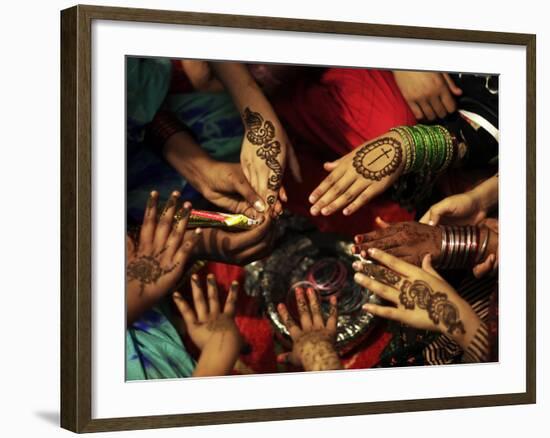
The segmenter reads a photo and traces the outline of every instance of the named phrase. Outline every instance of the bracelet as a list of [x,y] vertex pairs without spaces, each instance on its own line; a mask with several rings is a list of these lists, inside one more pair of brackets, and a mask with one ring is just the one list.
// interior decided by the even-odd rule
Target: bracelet
[[470,267],[479,263],[484,258],[487,247],[489,230],[487,228],[487,233],[483,241],[480,246],[480,239],[481,231],[480,227],[474,226],[439,226],[442,232],[441,250],[441,255],[437,264],[439,268],[456,269]]
[[486,229],[486,233],[484,239],[484,240],[480,246],[480,248],[476,261],[476,265],[485,259],[485,254],[487,249],[489,237],[489,229],[485,227]]

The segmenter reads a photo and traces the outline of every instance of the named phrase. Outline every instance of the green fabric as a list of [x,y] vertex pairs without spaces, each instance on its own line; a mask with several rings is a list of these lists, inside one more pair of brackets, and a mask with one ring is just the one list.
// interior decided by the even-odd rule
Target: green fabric
[[126,380],[129,381],[168,378],[181,378],[191,376],[196,365],[194,360],[187,352],[178,333],[162,311],[160,307],[155,307],[148,311],[126,331]]

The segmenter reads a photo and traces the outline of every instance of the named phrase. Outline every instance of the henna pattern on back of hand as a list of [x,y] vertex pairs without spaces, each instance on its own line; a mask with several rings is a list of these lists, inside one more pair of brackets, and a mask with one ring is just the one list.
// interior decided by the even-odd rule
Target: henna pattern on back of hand
[[417,305],[421,310],[426,310],[430,319],[436,324],[442,323],[446,328],[448,333],[453,334],[456,330],[463,334],[465,333],[464,325],[460,318],[458,307],[448,299],[447,294],[442,292],[434,292],[427,282],[420,280],[414,280],[412,283],[406,279],[402,285],[400,291],[399,299],[402,305],[408,310],[414,310]]
[[396,139],[389,137],[384,137],[367,144],[357,150],[353,159],[353,166],[358,174],[366,179],[378,181],[387,176],[392,174],[398,169],[401,164],[403,155],[401,143]]
[[137,280],[140,284],[140,296],[143,295],[146,286],[155,283],[163,276],[173,271],[178,265],[178,263],[164,270],[157,259],[160,254],[165,250],[163,249],[158,254],[150,256],[151,255],[143,255],[128,263],[126,270],[126,274],[128,281]]
[[[274,173],[269,177],[267,185],[270,190],[278,191],[281,185],[283,171],[282,166],[278,160],[278,157],[281,151],[281,145],[279,141],[275,140],[276,132],[275,128],[272,122],[264,119],[260,113],[251,111],[247,106],[244,111],[243,117],[247,132],[246,137],[253,145],[257,146],[256,155],[260,158],[264,160],[267,166]],[[275,201],[275,197],[270,196],[267,201],[271,206]]]

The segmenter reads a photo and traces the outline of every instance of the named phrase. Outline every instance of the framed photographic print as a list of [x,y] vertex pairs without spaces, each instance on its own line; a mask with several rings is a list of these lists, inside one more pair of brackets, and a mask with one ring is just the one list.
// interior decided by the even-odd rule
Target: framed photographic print
[[62,289],[61,294],[61,426],[76,432],[137,429],[535,403],[535,35],[88,6],[76,6],[61,12],[61,218]]

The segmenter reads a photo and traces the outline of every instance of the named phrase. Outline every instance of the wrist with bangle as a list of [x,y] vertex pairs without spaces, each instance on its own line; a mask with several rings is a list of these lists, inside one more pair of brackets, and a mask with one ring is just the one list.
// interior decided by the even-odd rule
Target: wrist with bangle
[[490,232],[488,228],[484,226],[480,227],[476,226],[439,226],[442,232],[442,236],[440,256],[437,264],[439,268],[448,269],[453,269],[471,267],[480,263],[486,258]]

